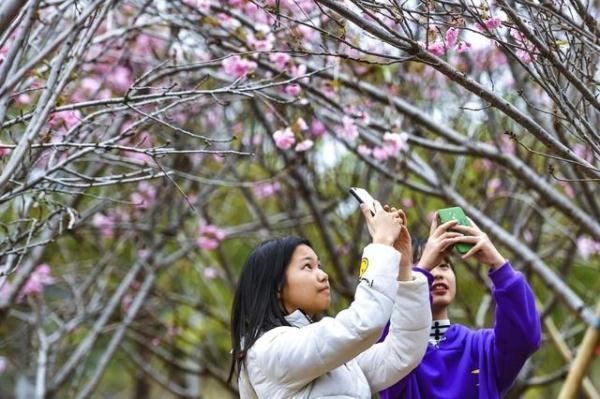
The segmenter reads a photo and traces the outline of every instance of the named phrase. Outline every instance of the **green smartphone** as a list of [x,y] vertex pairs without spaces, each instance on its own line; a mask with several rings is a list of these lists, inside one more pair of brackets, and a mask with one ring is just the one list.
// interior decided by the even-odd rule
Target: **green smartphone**
[[[465,226],[470,226],[469,221],[461,207],[451,207],[449,208],[440,209],[437,211],[439,224],[443,224],[452,220],[458,220],[458,224]],[[458,243],[453,246],[459,254],[466,254],[473,246],[473,244]]]

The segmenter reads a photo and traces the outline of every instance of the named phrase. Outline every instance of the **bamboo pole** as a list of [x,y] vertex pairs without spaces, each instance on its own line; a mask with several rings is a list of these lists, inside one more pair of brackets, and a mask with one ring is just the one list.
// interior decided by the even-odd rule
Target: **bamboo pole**
[[[595,347],[598,342],[600,335],[600,324],[588,327],[565,382],[557,399],[571,399],[575,398],[580,388],[581,383],[585,375],[588,366],[593,356]],[[596,310],[596,318],[597,322],[600,321],[600,303],[599,301]]]
[[[544,317],[544,324],[552,340],[562,356],[568,364],[573,364],[573,356],[570,349],[550,316]],[[583,390],[585,395],[588,399],[600,399],[600,395],[592,383],[589,377],[584,376],[582,383]]]

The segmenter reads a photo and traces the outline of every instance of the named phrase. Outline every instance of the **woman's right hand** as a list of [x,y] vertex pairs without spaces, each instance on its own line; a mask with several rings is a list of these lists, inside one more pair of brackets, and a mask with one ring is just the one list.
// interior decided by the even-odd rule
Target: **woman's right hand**
[[417,267],[428,270],[431,270],[440,264],[443,260],[448,251],[452,249],[454,244],[463,236],[463,234],[447,230],[455,226],[459,223],[455,219],[438,226],[437,213],[434,213],[432,223],[430,229],[430,234],[423,250],[422,256],[418,262]]
[[375,215],[371,215],[370,211],[365,204],[361,204],[360,208],[365,218],[368,228],[373,240],[373,243],[393,246],[394,243],[400,234],[402,228],[403,220],[402,216],[399,211],[397,212],[386,212],[377,200],[375,203]]

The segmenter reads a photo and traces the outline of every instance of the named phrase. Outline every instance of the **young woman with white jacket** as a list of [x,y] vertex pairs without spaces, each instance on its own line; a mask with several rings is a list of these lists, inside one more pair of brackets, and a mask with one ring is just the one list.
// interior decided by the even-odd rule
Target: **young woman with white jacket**
[[[361,267],[363,271],[352,304],[334,318],[326,317],[317,322],[311,321],[314,315],[327,309],[330,299],[328,276],[320,267],[319,259],[306,240],[295,237],[285,237],[264,242],[253,251],[244,265],[233,303],[232,318],[233,361],[230,379],[236,370],[241,398],[371,398],[372,393],[384,389],[404,377],[420,363],[426,349],[431,321],[428,283],[420,273],[412,273],[409,265],[400,267],[401,254],[392,247],[403,231],[408,236],[401,211],[385,212],[377,202],[374,217],[364,205],[361,209],[374,242],[364,249]],[[390,332],[384,342],[376,343],[386,322],[391,319]]]

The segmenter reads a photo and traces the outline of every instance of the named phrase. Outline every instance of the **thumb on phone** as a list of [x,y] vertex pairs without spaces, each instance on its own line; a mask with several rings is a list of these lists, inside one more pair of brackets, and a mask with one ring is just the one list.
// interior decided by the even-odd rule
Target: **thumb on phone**
[[438,226],[438,213],[436,212],[434,212],[431,223],[429,236],[432,236],[437,228]]

